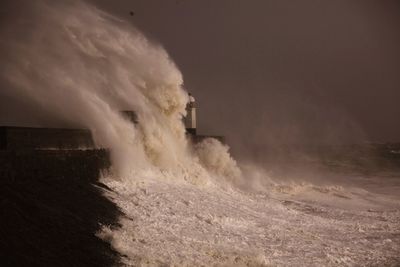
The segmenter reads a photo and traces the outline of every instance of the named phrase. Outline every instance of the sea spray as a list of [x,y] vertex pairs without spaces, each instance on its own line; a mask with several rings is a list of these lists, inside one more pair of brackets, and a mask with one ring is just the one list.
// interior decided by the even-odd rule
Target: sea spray
[[217,140],[213,138],[208,138],[195,145],[195,152],[199,159],[201,164],[208,170],[214,174],[221,179],[225,179],[230,184],[235,184],[237,185],[242,182],[241,175],[241,171],[237,165],[236,161],[233,159],[229,153],[229,147],[223,144]]
[[[128,177],[139,170],[152,168],[178,173],[186,173],[192,169],[201,168],[194,156],[189,155],[182,118],[185,114],[187,94],[182,87],[183,82],[182,75],[161,46],[150,42],[136,29],[127,23],[100,10],[82,1],[57,1],[39,0],[25,4],[30,8],[29,14],[10,22],[14,30],[8,27],[2,28],[3,41],[1,45],[4,60],[1,65],[1,79],[9,85],[6,89],[10,95],[32,101],[56,116],[77,126],[89,128],[92,132],[97,146],[111,148],[113,167],[120,177]],[[134,110],[137,114],[140,123],[136,126],[121,116],[120,110]],[[196,170],[206,175],[204,171]]]

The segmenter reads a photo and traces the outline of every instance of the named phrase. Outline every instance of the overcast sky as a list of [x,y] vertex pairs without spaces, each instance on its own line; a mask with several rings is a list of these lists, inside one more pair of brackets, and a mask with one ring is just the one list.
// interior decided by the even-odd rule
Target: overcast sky
[[[235,142],[274,143],[308,142],[318,140],[339,141],[400,141],[400,1],[394,0],[359,1],[337,0],[305,0],[299,1],[277,0],[124,0],[87,0],[101,8],[131,22],[150,38],[164,46],[183,74],[186,87],[198,100],[199,132],[226,135]],[[129,15],[130,10],[134,12],[134,16]]]
[[[265,136],[266,140],[281,138],[285,139],[292,134],[294,139],[336,136],[340,139],[348,134],[375,141],[400,141],[400,1],[386,1],[309,0],[296,1],[274,0],[221,0],[217,1],[173,0],[121,0],[117,1],[93,0],[98,6],[130,21],[151,38],[164,46],[183,73],[186,87],[199,101],[199,122],[200,132],[220,133],[227,134],[232,131],[238,131],[237,135],[244,138]],[[135,13],[133,17],[128,16],[131,10]]]

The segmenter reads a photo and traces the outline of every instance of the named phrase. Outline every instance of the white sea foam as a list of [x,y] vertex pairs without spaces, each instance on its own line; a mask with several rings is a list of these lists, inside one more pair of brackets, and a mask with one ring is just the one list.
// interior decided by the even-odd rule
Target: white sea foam
[[[107,179],[103,181],[115,191],[106,194],[121,207],[125,215],[121,220],[122,228],[111,230],[105,226],[99,236],[109,241],[118,251],[127,256],[123,261],[126,265],[135,266],[319,266],[397,265],[400,247],[400,226],[398,222],[400,215],[399,209],[387,210],[372,210],[360,205],[356,208],[346,209],[314,201],[303,201],[286,194],[252,194],[215,187],[206,189],[190,184],[147,179],[133,187],[114,179]],[[341,198],[327,195],[332,203]]]

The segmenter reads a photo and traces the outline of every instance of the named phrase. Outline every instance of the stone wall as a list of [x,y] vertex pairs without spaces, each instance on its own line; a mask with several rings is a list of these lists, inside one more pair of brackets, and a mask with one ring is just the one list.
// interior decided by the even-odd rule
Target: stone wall
[[0,174],[1,180],[16,179],[34,179],[38,177],[57,180],[64,179],[79,179],[88,180],[95,183],[101,171],[110,167],[109,154],[107,150],[101,149],[99,150],[8,150],[0,151]]
[[90,148],[94,148],[94,142],[90,131],[85,129],[69,129],[47,128],[10,127],[4,126],[0,128],[0,150],[41,149],[67,149]]
[[103,224],[112,227],[118,227],[118,219],[121,214],[117,206],[104,196],[104,190],[111,190],[99,181],[100,172],[110,167],[109,153],[106,149],[92,150],[44,150],[22,149],[0,150],[0,253],[2,266],[111,266],[118,265],[120,255],[106,242],[96,236]]

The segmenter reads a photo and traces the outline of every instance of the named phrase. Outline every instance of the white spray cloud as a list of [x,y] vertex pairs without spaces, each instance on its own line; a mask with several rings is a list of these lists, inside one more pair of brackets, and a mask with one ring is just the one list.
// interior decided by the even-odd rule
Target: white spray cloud
[[[132,171],[137,174],[137,170],[152,169],[166,171],[192,182],[207,178],[211,174],[205,169],[210,169],[212,175],[236,177],[241,173],[229,155],[227,147],[210,138],[197,146],[198,154],[189,153],[184,127],[181,119],[184,114],[188,96],[182,87],[183,81],[182,75],[163,48],[147,40],[143,34],[129,24],[102,11],[82,1],[74,0],[60,1],[40,0],[29,3],[31,10],[28,16],[10,23],[15,28],[3,28],[1,33],[4,38],[0,45],[4,53],[1,68],[1,78],[8,83],[8,94],[29,99],[59,117],[91,130],[97,146],[110,148],[114,167],[120,176],[132,176]],[[120,114],[120,110],[133,110],[138,114],[139,124],[135,126]]]
[[220,177],[226,178],[228,182],[237,184],[241,182],[241,172],[235,161],[229,153],[229,147],[223,144],[217,140],[213,138],[208,138],[195,145],[195,150],[201,164],[208,170]]

